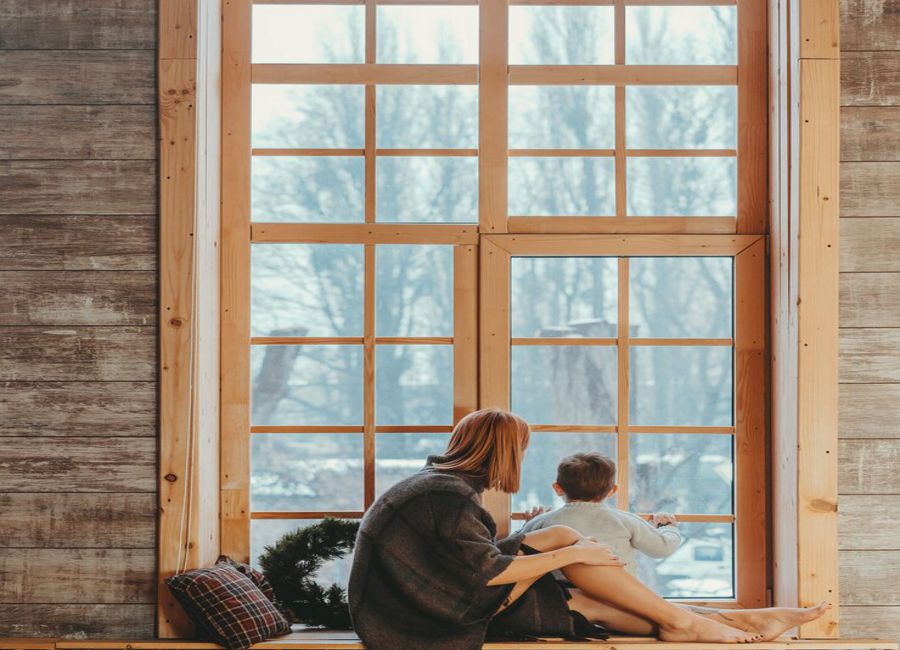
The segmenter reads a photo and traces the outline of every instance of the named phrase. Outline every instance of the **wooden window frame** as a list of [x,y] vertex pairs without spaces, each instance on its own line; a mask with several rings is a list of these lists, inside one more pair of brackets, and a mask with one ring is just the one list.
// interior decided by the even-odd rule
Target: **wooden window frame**
[[[617,337],[601,343],[618,346],[618,423],[611,427],[589,427],[593,431],[616,432],[619,461],[619,506],[628,509],[628,451],[629,433],[648,431],[725,433],[734,435],[734,455],[735,516],[726,519],[734,524],[735,548],[736,598],[714,601],[719,606],[756,608],[766,604],[766,410],[765,406],[766,346],[766,239],[757,235],[556,235],[486,235],[481,240],[481,299],[479,391],[481,407],[510,408],[510,351],[514,345],[532,342],[511,338],[510,303],[510,261],[516,256],[604,256],[618,257]],[[628,259],[646,256],[732,257],[734,261],[734,339],[632,339],[629,333]],[[629,402],[628,385],[630,355],[620,351],[634,345],[681,344],[734,347],[734,427],[638,427],[628,423]],[[507,534],[510,517],[510,495],[488,492],[485,500],[497,520],[500,534]],[[724,521],[722,516],[689,514],[681,520],[700,522]]]
[[[456,315],[481,329],[482,378],[493,340],[485,337],[485,324],[507,312],[491,283],[486,282],[487,252],[532,245],[574,253],[578,250],[607,250],[607,254],[628,255],[629,248],[677,256],[680,246],[695,252],[721,250],[741,261],[740,250],[754,244],[754,261],[766,229],[766,128],[740,128],[737,151],[626,150],[625,145],[625,90],[629,85],[726,84],[737,85],[739,124],[765,121],[765,58],[759,41],[765,34],[765,6],[755,0],[721,0],[711,4],[738,6],[738,66],[650,66],[625,64],[625,12],[627,5],[709,5],[711,0],[571,0],[571,4],[607,5],[613,8],[616,36],[614,65],[566,66],[508,65],[508,5],[506,0],[482,0],[479,5],[480,36],[478,65],[385,64],[376,62],[376,16],[377,0],[350,0],[365,7],[365,63],[353,64],[259,64],[250,61],[251,15],[253,4],[272,4],[274,0],[238,0],[224,6],[223,140],[227,159],[223,175],[223,275],[222,366],[230,369],[222,387],[222,550],[230,555],[248,560],[251,519],[267,518],[312,519],[331,513],[357,517],[362,513],[288,512],[251,513],[249,493],[250,433],[284,431],[288,428],[251,426],[249,415],[249,350],[252,343],[249,324],[249,261],[251,244],[266,242],[364,243],[368,277],[374,258],[375,243],[451,243],[481,248],[481,286],[472,286],[471,295],[481,294],[481,324],[475,312]],[[616,215],[608,217],[510,217],[506,209],[509,156],[560,154],[558,150],[507,150],[508,88],[518,84],[598,84],[615,86],[615,150],[562,150],[566,156],[599,155],[616,159]],[[346,155],[363,157],[365,164],[364,223],[347,224],[257,223],[250,220],[249,178],[251,157],[275,155]],[[353,84],[365,87],[365,141],[362,149],[252,149],[250,141],[250,95],[252,83]],[[479,156],[479,212],[477,225],[376,223],[375,212],[375,167],[378,157],[392,155]],[[737,156],[738,174],[738,209],[735,217],[626,217],[625,170],[628,156],[692,155]],[[402,150],[375,148],[375,89],[380,84],[477,84],[479,95],[479,149]],[[740,496],[741,521],[756,520],[759,526],[741,526],[740,595],[734,602],[757,607],[765,603],[765,553],[747,554],[746,548],[765,549],[765,498],[753,506]],[[764,397],[748,402],[752,394],[764,396],[764,373],[755,368],[753,375],[737,374],[739,439],[750,444],[739,454],[745,475],[753,477],[753,491],[739,490],[738,495],[765,495],[765,472],[750,474],[747,459],[764,454],[765,423],[751,438],[744,428],[751,407],[764,417]],[[374,289],[367,280],[364,343],[365,419],[364,432],[365,507],[374,499],[374,363]],[[482,392],[479,403],[474,393],[477,372],[473,355],[462,351],[473,374],[455,384],[456,418],[475,407],[501,403]],[[508,502],[489,494],[486,501],[504,531],[508,526]],[[758,263],[758,287],[765,283],[762,263]],[[750,316],[739,310],[742,333]],[[764,314],[764,301],[754,294],[753,302]],[[449,4],[437,0],[418,0],[413,4]],[[764,347],[764,332],[752,338]],[[626,238],[600,234],[627,232]],[[638,233],[654,234],[655,240],[642,238]],[[751,339],[741,335],[740,346]],[[735,359],[744,358],[739,346]],[[471,0],[451,4],[477,4]]]
[[[767,0],[766,8],[739,15],[739,112],[752,118],[739,143],[739,179],[755,179],[753,196],[739,198],[740,211],[733,223],[704,218],[631,219],[627,222],[555,220],[545,224],[506,219],[506,180],[502,136],[481,134],[480,178],[492,181],[482,185],[480,234],[550,230],[586,233],[594,229],[652,234],[765,234],[768,211],[772,213],[771,251],[772,429],[774,602],[783,606],[837,600],[837,395],[837,245],[839,44],[838,0]],[[310,65],[253,70],[249,59],[249,0],[160,0],[160,29],[161,288],[159,632],[161,637],[190,636],[161,580],[173,572],[204,564],[219,551],[241,555],[249,529],[249,495],[239,476],[250,469],[246,443],[249,430],[245,406],[248,383],[222,381],[221,400],[211,400],[219,377],[201,369],[206,348],[222,329],[222,374],[235,375],[228,351],[249,343],[249,328],[239,309],[247,304],[250,283],[237,271],[249,261],[249,183],[249,89],[252,74],[299,75],[331,83],[335,77]],[[515,66],[509,72],[518,82],[555,80],[559,83],[652,82],[652,71],[616,65],[569,67],[565,71]],[[481,33],[481,91],[495,84],[495,93],[482,96],[479,110],[494,106],[494,125],[506,130],[505,47]],[[424,67],[367,63],[337,71],[354,81],[418,82]],[[437,83],[477,83],[476,66],[426,66]],[[799,630],[804,638],[838,636],[836,607],[826,617]],[[217,243],[218,178],[212,173],[220,147],[223,153],[220,259],[211,254]],[[705,0],[584,0],[589,3],[620,7],[626,4],[706,4]],[[508,8],[497,0],[483,0],[480,16],[500,25]],[[222,281],[221,305],[200,296],[204,277]],[[256,238],[292,237],[282,224],[266,227],[254,224]],[[221,483],[214,480],[219,438],[208,434],[210,424],[221,422]],[[743,46],[768,30],[769,75],[763,49]],[[374,33],[374,0],[350,0],[367,6],[367,33]],[[208,513],[219,495],[220,538]],[[224,14],[222,58],[210,55],[218,50],[220,13]],[[217,125],[218,90],[224,113],[220,138]],[[691,72],[675,66],[669,70],[689,82]],[[475,0],[446,0],[437,4],[475,4]],[[803,347],[828,351],[803,357]],[[768,94],[769,143],[764,143]],[[734,71],[718,70],[726,82]],[[512,0],[512,4],[530,4],[533,0]]]

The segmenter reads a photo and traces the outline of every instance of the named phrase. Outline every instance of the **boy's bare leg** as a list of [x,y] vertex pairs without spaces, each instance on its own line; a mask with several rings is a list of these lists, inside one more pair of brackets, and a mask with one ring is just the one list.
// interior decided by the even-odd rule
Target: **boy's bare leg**
[[760,633],[762,641],[770,641],[780,636],[789,630],[814,620],[820,617],[832,607],[826,603],[822,603],[817,606],[804,608],[775,608],[738,610],[733,609],[701,607],[690,605],[682,605],[682,607],[697,614],[746,631]]
[[[742,643],[755,641],[761,636],[757,633],[743,631],[707,617],[701,616],[665,601],[620,567],[574,564],[562,569],[567,578],[586,595],[593,599],[610,605],[617,610],[623,610],[659,625],[659,639],[671,641],[691,641],[733,643]],[[607,623],[600,618],[599,623]]]

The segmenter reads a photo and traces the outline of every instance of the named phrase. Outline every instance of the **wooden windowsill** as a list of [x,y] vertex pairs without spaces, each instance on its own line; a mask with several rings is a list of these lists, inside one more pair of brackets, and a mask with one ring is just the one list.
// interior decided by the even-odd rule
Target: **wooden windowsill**
[[[104,640],[0,639],[0,650],[221,650],[221,646],[208,642],[184,640]],[[534,642],[497,642],[484,644],[484,650],[518,650],[526,648],[539,648],[543,650],[667,650],[714,650],[730,647],[722,644],[664,642],[648,637],[613,637],[606,641],[591,641],[577,642],[552,639]],[[258,644],[252,647],[261,650],[365,650],[357,636],[349,632],[306,631],[296,632],[274,640]],[[790,650],[795,649],[816,650],[900,650],[896,642],[873,639],[854,639],[802,640],[785,638],[776,642],[744,644],[739,647],[749,650]]]

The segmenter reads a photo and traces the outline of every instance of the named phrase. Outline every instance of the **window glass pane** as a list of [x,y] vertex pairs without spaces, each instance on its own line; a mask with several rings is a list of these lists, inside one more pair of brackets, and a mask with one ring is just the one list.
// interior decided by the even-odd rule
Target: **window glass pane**
[[736,171],[737,167],[735,158],[714,157],[680,158],[676,157],[664,158],[639,157],[627,159],[628,213],[633,216],[736,216],[737,186]]
[[364,254],[362,245],[323,244],[254,244],[252,248],[251,293],[251,332],[253,336],[363,336],[363,280]]
[[613,7],[599,6],[510,6],[509,11],[509,64],[554,64],[559,65],[582,64],[614,64],[614,28]]
[[473,85],[390,85],[377,87],[377,147],[390,148],[478,148],[478,88]]
[[376,200],[377,220],[383,222],[477,222],[478,188],[477,179],[478,161],[476,157],[400,157],[388,156],[378,158]]
[[365,11],[364,6],[332,5],[270,5],[258,4],[253,7],[252,24],[252,63],[364,63]]
[[251,423],[257,425],[362,425],[363,387],[362,346],[318,345],[259,345],[251,347],[252,407]]
[[376,352],[376,422],[382,425],[450,425],[453,421],[453,348],[449,345],[378,345]]
[[478,62],[478,8],[474,6],[377,6],[377,59],[379,63],[403,63],[474,64]]
[[388,489],[399,481],[412,475],[424,467],[427,457],[433,455],[440,455],[444,453],[450,438],[450,434],[401,434],[390,433],[377,435],[376,448],[375,483],[376,497],[380,497]]
[[633,149],[734,149],[737,145],[737,91],[735,86],[634,86],[626,88],[627,108],[627,147]]
[[251,438],[251,506],[254,511],[358,511],[363,509],[363,434],[253,434]]
[[[273,545],[286,533],[320,523],[321,520],[298,519],[300,520],[251,520],[251,562],[255,568],[260,569],[258,559],[267,546]],[[344,557],[325,562],[314,575],[314,580],[327,588],[334,582],[346,590],[349,580],[349,576],[352,564],[352,553],[348,553]]]
[[630,324],[633,337],[670,338],[731,338],[733,334],[732,320],[733,308],[733,260],[729,257],[659,257],[655,258],[631,258],[629,263],[630,285]]
[[694,7],[632,6],[626,8],[626,63],[663,65],[670,64],[702,64],[733,65],[737,63],[737,11],[735,6],[698,6]]
[[532,424],[582,424],[608,425],[616,423],[617,377],[617,356],[615,346],[513,346],[511,358],[511,409]]
[[659,512],[701,514],[731,514],[733,510],[733,481],[732,436],[712,434],[635,434],[630,435],[629,468],[629,506],[632,512],[652,513]]
[[525,337],[615,338],[617,334],[617,274],[618,262],[617,258],[592,257],[514,257],[511,261],[511,317],[512,337]]
[[380,336],[453,336],[453,248],[449,246],[403,245],[378,245],[376,251],[376,334]]
[[615,214],[615,178],[614,159],[610,157],[550,157],[528,158],[513,157],[509,159],[509,214],[516,216],[606,216]]
[[634,425],[666,425],[731,426],[733,422],[732,395],[732,351],[731,347],[707,346],[632,346],[631,351],[630,415]]
[[283,156],[253,157],[251,185],[252,203],[251,210],[254,221],[277,222],[362,222],[364,218],[364,157],[299,157]]
[[573,454],[583,452],[598,452],[616,460],[616,437],[614,433],[548,432],[533,432],[524,458],[520,491],[513,496],[512,507],[513,512],[522,512],[537,506],[551,506],[555,508],[564,505],[564,500],[555,493],[551,486],[556,479],[557,467],[562,459]]
[[510,86],[509,91],[509,148],[517,148],[614,149],[614,88],[610,86]]
[[365,112],[364,87],[352,85],[320,85],[254,84],[252,90],[252,146],[260,148],[362,148],[364,144],[364,118]]
[[638,574],[642,581],[661,595],[668,598],[730,599],[735,597],[734,586],[734,552],[733,525],[725,523],[683,523],[679,525],[684,540],[680,548],[667,558],[656,560],[638,553]]

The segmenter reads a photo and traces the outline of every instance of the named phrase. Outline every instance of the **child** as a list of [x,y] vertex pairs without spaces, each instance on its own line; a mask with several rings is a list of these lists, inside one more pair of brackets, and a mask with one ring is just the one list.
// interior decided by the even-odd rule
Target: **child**
[[557,481],[552,485],[557,494],[565,498],[567,504],[559,509],[539,514],[526,523],[522,530],[528,532],[554,525],[567,525],[585,536],[595,538],[598,542],[610,546],[617,556],[626,563],[625,569],[632,573],[636,573],[635,549],[655,558],[667,557],[677,549],[682,540],[675,517],[664,513],[655,514],[650,523],[635,515],[617,509],[606,504],[605,499],[618,491],[615,482],[616,466],[612,460],[598,453],[579,453],[563,459],[558,466]]

